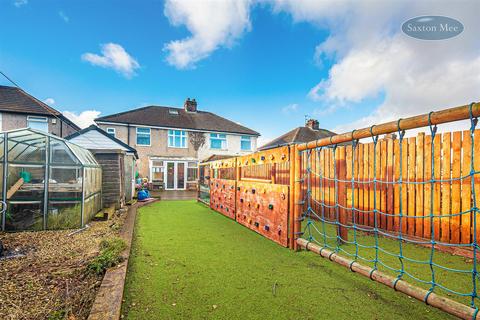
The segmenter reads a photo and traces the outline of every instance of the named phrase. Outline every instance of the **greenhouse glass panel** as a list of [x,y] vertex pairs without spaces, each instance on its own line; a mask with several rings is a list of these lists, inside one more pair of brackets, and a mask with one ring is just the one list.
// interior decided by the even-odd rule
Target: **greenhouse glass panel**
[[51,139],[50,146],[50,158],[52,163],[59,164],[79,164],[80,162],[67,145],[63,141],[56,139]]
[[25,202],[7,201],[7,208],[5,220],[5,230],[8,231],[33,230],[42,230],[44,227],[43,202]]
[[10,231],[25,230],[60,229],[81,228],[91,220],[102,207],[101,194],[101,167],[89,151],[79,146],[52,135],[31,129],[22,129],[0,133],[0,177],[6,167],[7,179],[0,179],[0,186],[3,201],[7,203],[7,210],[3,213],[1,229]]

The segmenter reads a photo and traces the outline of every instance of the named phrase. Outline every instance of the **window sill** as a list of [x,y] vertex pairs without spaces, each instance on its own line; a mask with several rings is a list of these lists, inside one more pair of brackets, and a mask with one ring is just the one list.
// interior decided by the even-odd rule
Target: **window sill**
[[172,146],[168,146],[168,148],[181,149],[188,149],[188,147],[184,146],[186,147],[180,147]]

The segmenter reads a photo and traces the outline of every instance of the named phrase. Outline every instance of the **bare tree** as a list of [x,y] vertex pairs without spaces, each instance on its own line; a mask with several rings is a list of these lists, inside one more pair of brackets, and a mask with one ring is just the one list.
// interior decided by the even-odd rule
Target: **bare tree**
[[202,132],[190,132],[189,135],[190,139],[190,143],[191,143],[195,151],[197,151],[205,144],[206,138],[204,133]]

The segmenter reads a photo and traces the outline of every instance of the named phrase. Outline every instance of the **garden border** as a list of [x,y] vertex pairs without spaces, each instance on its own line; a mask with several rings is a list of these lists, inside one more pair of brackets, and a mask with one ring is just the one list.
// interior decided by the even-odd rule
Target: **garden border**
[[121,318],[121,309],[123,297],[124,287],[127,271],[133,236],[137,212],[138,208],[157,201],[157,199],[150,201],[141,203],[137,203],[129,207],[126,219],[119,236],[126,242],[126,249],[121,253],[124,260],[122,263],[115,267],[108,269],[105,274],[89,314],[88,320],[103,320],[107,319],[112,320],[117,320]]

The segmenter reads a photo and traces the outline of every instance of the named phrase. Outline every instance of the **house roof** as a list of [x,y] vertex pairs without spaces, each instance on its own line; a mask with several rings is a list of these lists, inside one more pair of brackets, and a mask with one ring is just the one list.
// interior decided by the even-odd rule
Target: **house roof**
[[[260,136],[258,132],[212,113],[204,111],[188,112],[181,108],[177,108],[161,106],[149,106],[129,111],[110,115],[98,118],[95,121],[99,123],[106,122],[127,124],[140,125],[185,129],[202,130],[209,131],[234,133]],[[177,113],[172,115],[172,112]]]
[[202,162],[208,162],[213,161],[222,160],[234,157],[236,156],[228,155],[218,155],[214,154],[201,161]]
[[[64,138],[67,140],[72,140],[79,137],[84,136],[93,131],[97,132],[102,135],[102,139],[108,139],[116,144],[121,146],[125,150],[134,154],[138,160],[138,154],[136,149],[130,146],[117,138],[112,136],[102,129],[95,125],[90,126],[72,134]],[[89,140],[87,144],[89,144],[84,146],[88,149],[103,149],[104,143],[102,145],[102,141],[91,141]],[[94,142],[95,146],[91,146]],[[111,149],[110,145],[107,149]],[[80,144],[80,141],[76,142]]]
[[80,130],[80,128],[60,112],[41,101],[17,87],[5,86],[0,86],[0,112],[9,112],[27,114],[58,117],[76,130]]
[[335,135],[337,134],[333,132],[325,129],[314,130],[308,127],[298,127],[290,131],[271,141],[258,149],[260,150],[264,150],[282,146],[307,142]]

